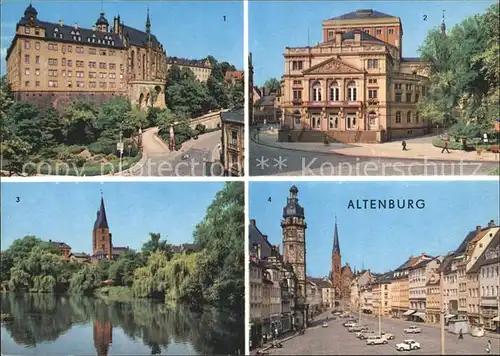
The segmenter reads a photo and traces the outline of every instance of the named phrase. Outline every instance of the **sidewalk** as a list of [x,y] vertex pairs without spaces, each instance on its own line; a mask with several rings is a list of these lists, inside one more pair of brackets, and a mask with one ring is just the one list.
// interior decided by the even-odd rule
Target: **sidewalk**
[[261,132],[257,141],[252,132],[251,139],[258,144],[271,147],[290,150],[312,152],[317,152],[359,157],[392,158],[423,160],[421,159],[434,160],[453,161],[476,162],[499,162],[499,155],[491,152],[483,152],[480,156],[475,152],[467,152],[455,150],[450,150],[450,153],[441,153],[441,149],[432,145],[431,143],[423,142],[417,139],[414,140],[410,139],[406,140],[407,144],[407,151],[402,151],[401,145],[400,141],[389,142],[380,144],[370,144],[358,143],[354,144],[332,143],[328,146],[318,142],[277,142],[277,134],[265,133]]

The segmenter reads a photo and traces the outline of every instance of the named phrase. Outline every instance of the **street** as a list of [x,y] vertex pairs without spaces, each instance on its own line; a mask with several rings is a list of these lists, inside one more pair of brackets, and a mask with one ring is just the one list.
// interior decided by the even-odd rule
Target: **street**
[[[421,344],[421,349],[408,352],[410,354],[440,354],[440,328],[433,326],[428,326],[422,323],[413,323],[397,319],[383,318],[382,323],[382,331],[391,333],[395,336],[395,340],[389,340],[387,345],[366,346],[366,341],[356,338],[355,333],[351,333],[342,325],[347,319],[341,317],[336,320],[328,320],[329,326],[324,328],[320,326],[308,329],[304,335],[297,336],[283,343],[283,349],[269,349],[270,355],[312,355],[343,355],[347,354],[393,355],[404,353],[395,350],[395,345],[406,339],[413,339]],[[500,350],[500,340],[486,337],[476,338],[465,334],[463,340],[458,340],[458,336],[445,331],[445,353],[449,355],[476,355],[486,354],[486,344],[489,339],[492,343],[492,354],[499,354],[494,350]],[[378,318],[371,315],[362,315],[361,324],[366,326],[371,330],[378,331]],[[422,329],[422,334],[404,334],[403,329],[411,325],[416,325]]]
[[221,136],[221,131],[216,131],[200,135],[197,140],[192,139],[183,143],[182,147],[180,151],[172,152],[168,151],[168,146],[157,137],[155,129],[149,129],[144,131],[142,140],[143,148],[143,152],[147,155],[148,159],[146,163],[140,169],[134,170],[133,176],[195,176],[222,175],[219,162],[212,165],[212,161],[218,161],[217,153],[218,151],[217,147],[220,142]]
[[438,176],[457,175],[488,175],[499,164],[494,162],[477,163],[473,162],[420,160],[414,159],[356,157],[330,153],[299,151],[266,146],[258,144],[250,140],[250,155],[249,168],[251,176],[281,175],[292,176],[310,175],[315,176]]

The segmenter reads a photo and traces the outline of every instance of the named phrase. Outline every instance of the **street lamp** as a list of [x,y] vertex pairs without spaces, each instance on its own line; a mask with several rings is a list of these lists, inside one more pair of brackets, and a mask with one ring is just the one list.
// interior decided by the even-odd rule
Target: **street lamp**
[[122,129],[122,124],[124,123],[120,123],[120,130],[119,137],[119,141],[117,144],[117,151],[119,151],[119,171],[121,174],[122,170],[122,159],[124,148],[123,138]]
[[444,275],[442,270],[441,269],[440,276],[440,300],[441,308],[440,327],[441,347],[441,355],[445,355],[445,335],[444,331],[445,323],[444,321],[445,317],[444,300],[443,281]]
[[174,126],[172,123],[170,126],[170,132],[169,147],[170,151],[174,151],[175,147],[175,141]]

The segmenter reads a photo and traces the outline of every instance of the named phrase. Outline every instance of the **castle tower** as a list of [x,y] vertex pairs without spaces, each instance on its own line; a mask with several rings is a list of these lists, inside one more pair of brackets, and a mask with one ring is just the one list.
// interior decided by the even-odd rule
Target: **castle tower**
[[[335,219],[334,234],[332,254],[332,258],[331,273],[332,283],[336,292],[341,292],[343,285],[342,275],[341,260],[341,255],[339,241],[337,224],[336,217]],[[341,296],[340,295],[336,295],[336,298]]]
[[104,32],[108,32],[109,24],[108,20],[104,17],[105,13],[103,12],[101,12],[99,17],[96,22],[97,31]]
[[289,196],[287,199],[287,204],[283,209],[283,219],[281,222],[283,242],[283,253],[284,263],[289,263],[292,267],[297,279],[297,297],[301,296],[306,299],[306,255],[305,232],[307,225],[305,221],[304,209],[299,205],[297,196],[298,190],[296,186],[292,186],[289,191]]
[[96,259],[105,259],[112,260],[112,252],[113,247],[112,242],[112,235],[109,231],[109,228],[106,216],[105,207],[103,198],[101,193],[101,202],[99,211],[97,211],[97,215],[92,234],[93,238],[93,253],[92,257]]

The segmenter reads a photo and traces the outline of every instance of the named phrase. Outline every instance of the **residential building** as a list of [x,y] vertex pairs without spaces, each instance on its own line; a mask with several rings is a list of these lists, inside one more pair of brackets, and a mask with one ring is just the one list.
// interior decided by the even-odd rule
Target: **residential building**
[[258,99],[254,103],[252,123],[257,124],[261,124],[265,125],[270,124],[274,124],[278,126],[280,121],[281,115],[281,110],[278,106],[278,100],[279,94],[264,87],[260,88],[253,88],[258,94]]
[[485,249],[478,259],[474,263],[469,271],[469,274],[477,274],[479,285],[476,293],[473,292],[473,296],[479,295],[479,302],[478,304],[475,297],[470,302],[474,317],[477,313],[477,309],[479,306],[479,322],[484,324],[485,328],[491,330],[498,330],[500,326],[499,310],[500,306],[500,296],[499,292],[500,278],[499,274],[500,264],[500,232],[496,231],[493,238],[487,245],[484,245]]
[[263,290],[263,266],[261,265],[259,257],[255,255],[251,255],[250,260],[249,272],[250,280],[250,338],[252,347],[259,345],[262,334],[262,312]]
[[426,294],[425,307],[426,321],[429,323],[439,323],[441,319],[442,306],[441,303],[442,296],[441,295],[441,281],[440,277],[441,265],[435,269],[431,269],[426,285]]
[[245,135],[245,131],[244,108],[221,113],[222,131],[222,148],[222,161],[225,176],[244,176],[244,161],[245,153],[244,149]]
[[71,247],[67,244],[64,242],[60,242],[49,240],[49,243],[54,247],[59,250],[64,259],[69,259],[72,253],[71,252]]
[[70,261],[82,263],[90,262],[91,260],[91,256],[85,253],[71,253],[69,258],[70,260]]
[[321,289],[322,298],[321,299],[321,309],[334,309],[335,307],[335,295],[333,286],[331,282],[327,277],[323,277],[320,281],[317,282]]
[[271,297],[273,286],[273,281],[272,283],[270,272],[264,268],[263,273],[262,285],[263,287],[261,314],[262,326],[262,336],[264,340],[268,340],[272,339],[272,333],[273,331],[271,327],[271,315],[272,311],[271,306]]
[[350,310],[359,312],[362,305],[360,297],[361,295],[361,288],[372,282],[374,277],[372,275],[369,270],[362,270],[354,273],[354,277],[350,285]]
[[[408,280],[409,282],[409,307],[413,312],[409,316],[412,320],[419,321],[426,321],[427,319],[426,315],[427,283],[431,274],[436,273],[442,260],[441,256],[434,258],[425,258],[420,262],[409,268]],[[424,253],[423,256],[427,256]]]
[[[286,47],[284,52],[285,72],[283,76],[282,123],[283,130],[280,140],[286,140],[290,132],[293,141],[322,141],[325,134],[335,140],[345,142],[378,142],[427,134],[430,129],[430,121],[421,115],[417,108],[417,103],[427,95],[428,83],[428,65],[417,58],[406,58],[402,56],[403,28],[400,18],[369,9],[371,10],[359,10],[323,21],[322,28],[322,42],[313,46],[293,47]],[[442,28],[442,37],[446,36],[444,22]]]
[[476,227],[477,232],[475,237],[468,243],[467,248],[466,273],[466,288],[467,310],[467,314],[470,325],[478,325],[482,324],[480,313],[480,286],[478,272],[478,265],[475,269],[471,269],[484,253],[485,250],[490,243],[499,232],[500,229],[495,224],[492,219],[485,228]]
[[251,124],[253,124],[253,104],[255,99],[254,80],[253,78],[254,74],[254,70],[252,58],[252,53],[248,53],[248,70],[249,74],[248,83],[248,89],[249,91],[248,98],[245,104],[248,110],[248,116]]
[[456,318],[458,313],[458,284],[457,263],[455,257],[455,250],[447,255],[443,262],[442,268],[443,274],[443,307],[445,311],[445,317],[447,321]]
[[315,282],[313,278],[307,276],[306,285],[306,302],[309,307],[309,315],[311,319],[321,311],[322,295],[321,289]]
[[374,313],[380,314],[384,316],[391,316],[392,297],[391,288],[393,272],[391,271],[378,276],[373,282],[372,286],[373,303],[373,307]]
[[77,25],[64,25],[62,21],[55,23],[40,20],[36,9],[30,4],[17,24],[14,38],[6,53],[7,69],[7,79],[10,84],[15,99],[27,101],[42,106],[64,107],[71,100],[77,98],[87,98],[101,102],[117,96],[125,96],[135,105],[139,105],[143,110],[151,106],[165,108],[165,86],[167,69],[166,60],[166,53],[162,45],[151,31],[151,23],[148,9],[144,31],[124,25],[119,16],[114,17],[112,27],[102,11],[91,30]]
[[190,59],[175,57],[168,57],[167,60],[167,70],[168,72],[174,65],[180,69],[189,69],[195,76],[198,81],[203,82],[207,82],[211,74],[212,68],[211,62],[207,58],[201,59]]
[[359,291],[360,289],[360,302],[361,306],[360,308],[362,313],[372,314],[374,310],[373,309],[373,295],[372,291],[373,285],[374,284],[370,283],[363,286],[360,286]]
[[201,247],[197,244],[191,243],[183,243],[185,244],[177,245],[173,245],[172,248],[172,253],[188,254],[199,251]]
[[237,82],[241,82],[244,81],[244,71],[239,71],[235,70],[237,71],[227,71],[225,74],[225,79],[226,83],[230,86],[234,86]]

